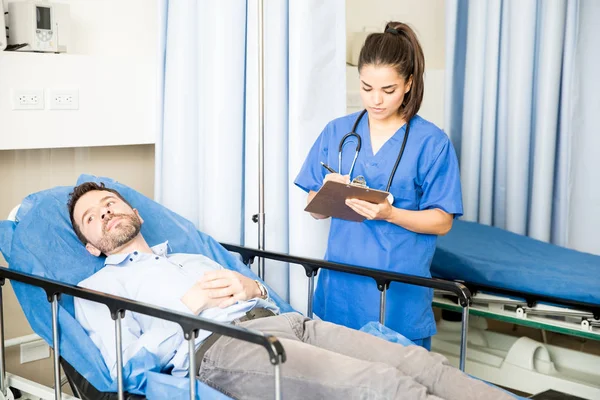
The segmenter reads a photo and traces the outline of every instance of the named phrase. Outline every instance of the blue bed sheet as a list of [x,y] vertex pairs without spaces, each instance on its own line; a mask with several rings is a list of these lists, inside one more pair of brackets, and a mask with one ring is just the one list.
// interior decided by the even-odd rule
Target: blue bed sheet
[[543,242],[497,228],[470,222],[456,220],[449,234],[438,238],[437,248],[433,258],[431,270],[433,275],[441,278],[462,280],[521,292],[555,297],[561,299],[600,305],[600,256],[584,253]]

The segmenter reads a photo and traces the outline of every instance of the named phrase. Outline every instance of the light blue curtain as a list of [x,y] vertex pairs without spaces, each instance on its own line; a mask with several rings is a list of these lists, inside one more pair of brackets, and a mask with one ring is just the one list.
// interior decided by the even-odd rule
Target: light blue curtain
[[[191,220],[203,231],[220,241],[258,247],[258,226],[251,222],[251,216],[258,212],[258,4],[256,0],[238,1],[204,0],[164,0],[161,5],[164,70],[162,85],[161,136],[157,139],[155,199]],[[296,1],[264,0],[265,94],[265,179],[266,249],[314,257],[323,257],[328,227],[313,222],[303,210],[307,197],[292,182],[310,146],[328,121],[343,114],[345,107],[345,9],[344,1]],[[301,267],[281,268],[281,264],[266,263],[266,281],[298,310],[305,310],[307,291],[306,279]]]
[[[581,191],[573,190],[579,179],[573,174],[579,162],[596,162],[592,157],[581,158],[583,149],[575,148],[576,143],[593,141],[597,137],[587,119],[594,115],[585,108],[595,99],[587,86],[577,83],[585,77],[586,85],[599,83],[598,74],[592,74],[589,66],[599,52],[589,43],[584,43],[582,33],[599,35],[600,31],[584,12],[597,13],[600,3],[592,0],[488,0],[453,0],[447,2],[446,115],[445,125],[456,147],[460,160],[465,212],[464,219],[491,225],[561,245],[600,253],[600,243],[585,245],[573,235],[587,237],[595,231],[580,228],[586,217],[574,218],[580,207],[574,207],[584,190],[590,190],[589,183],[583,184]],[[577,121],[582,121],[581,129],[576,127]],[[597,196],[600,191],[592,190]]]

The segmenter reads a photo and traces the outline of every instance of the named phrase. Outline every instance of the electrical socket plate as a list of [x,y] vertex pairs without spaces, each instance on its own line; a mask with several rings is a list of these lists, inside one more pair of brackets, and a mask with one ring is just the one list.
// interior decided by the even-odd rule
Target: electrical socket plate
[[33,342],[28,343],[24,343],[20,345],[20,360],[21,364],[47,358],[50,356],[49,346],[45,341],[40,339]]
[[49,105],[49,109],[54,110],[75,110],[79,109],[79,96],[78,89],[51,89],[48,91]]
[[44,110],[44,89],[11,89],[11,93],[12,107],[13,110]]

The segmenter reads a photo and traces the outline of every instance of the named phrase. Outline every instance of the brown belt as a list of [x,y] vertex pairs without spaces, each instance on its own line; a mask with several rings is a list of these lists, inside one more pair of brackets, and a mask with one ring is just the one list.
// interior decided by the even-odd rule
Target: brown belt
[[[216,341],[222,336],[221,334],[213,333],[204,340],[198,349],[195,354],[195,359],[197,371],[198,373],[200,366],[205,354]],[[260,308],[255,308],[249,311],[242,317],[233,321],[234,324],[236,324],[250,320],[273,316],[277,315],[270,310],[265,308],[259,307]]]

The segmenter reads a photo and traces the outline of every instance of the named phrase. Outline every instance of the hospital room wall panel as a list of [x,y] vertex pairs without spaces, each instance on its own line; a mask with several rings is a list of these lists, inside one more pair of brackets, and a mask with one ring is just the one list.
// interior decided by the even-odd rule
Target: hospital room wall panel
[[[59,1],[70,6],[70,32],[67,53],[62,54],[22,52],[0,52],[0,150],[11,149],[51,148],[145,144],[153,144],[157,137],[159,122],[160,59],[159,46],[158,0],[90,0],[86,1],[70,0]],[[44,90],[43,110],[13,110],[12,89],[19,90]],[[61,110],[51,109],[52,90],[78,90],[78,110]]]
[[[12,208],[21,202],[23,198],[31,193],[61,185],[73,185],[80,173],[88,173],[101,176],[108,176],[132,187],[153,199],[154,187],[154,145],[137,145],[133,146],[117,146],[78,148],[21,150],[0,150],[0,194],[0,215],[4,220]],[[21,364],[19,346],[8,348],[6,363],[8,372],[16,374],[48,386],[53,386],[52,358]],[[10,339],[33,333],[18,303],[10,284],[6,284],[3,290],[4,304],[5,338]],[[6,261],[0,256],[0,265],[6,266]]]

